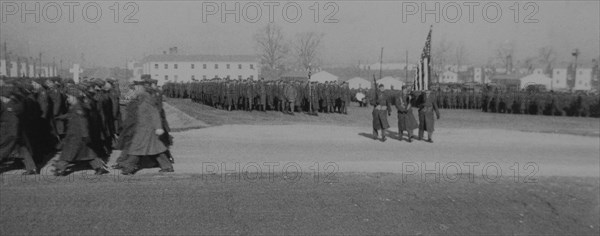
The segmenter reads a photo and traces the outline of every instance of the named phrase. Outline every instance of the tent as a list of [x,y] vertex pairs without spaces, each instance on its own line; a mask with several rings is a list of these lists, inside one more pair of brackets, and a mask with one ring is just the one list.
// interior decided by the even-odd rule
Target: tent
[[311,76],[311,81],[315,81],[320,83],[331,82],[336,82],[338,81],[338,77],[332,74],[325,71],[321,71],[317,73],[316,73]]
[[394,78],[390,76],[387,76],[377,81],[377,84],[383,84],[385,89],[392,89],[392,86],[394,90],[401,90],[403,85],[404,85],[404,82],[400,81],[400,79],[398,78]]
[[546,89],[550,90],[552,86],[552,79],[543,74],[539,73],[534,73],[521,78],[520,79],[520,88],[523,89],[527,88],[527,86],[532,85],[543,85],[547,88]]
[[352,89],[370,89],[372,85],[372,81],[369,81],[363,78],[359,77],[355,77],[346,81],[349,85],[349,88]]

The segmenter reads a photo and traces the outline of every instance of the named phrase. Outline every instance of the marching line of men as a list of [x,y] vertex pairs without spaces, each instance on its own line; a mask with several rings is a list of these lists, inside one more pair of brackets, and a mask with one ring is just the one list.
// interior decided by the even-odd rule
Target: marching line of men
[[[387,117],[392,115],[392,100],[394,100],[394,105],[397,109],[398,121],[398,131],[399,139],[402,140],[405,130],[407,133],[407,141],[412,143],[413,135],[413,130],[418,128],[418,140],[423,140],[425,131],[427,131],[428,137],[425,141],[433,144],[434,123],[435,125],[434,113],[439,120],[440,118],[440,113],[436,102],[438,97],[429,90],[416,92],[409,90],[409,86],[403,86],[401,92],[393,96],[388,93],[384,93],[384,85],[380,84],[374,94],[374,99],[370,101],[373,108],[372,113],[373,139],[377,140],[381,134],[380,141],[385,142],[387,139],[385,135],[387,130],[390,126]],[[412,110],[413,105],[418,108],[418,112],[419,122],[417,123]]]
[[350,102],[350,90],[347,83],[328,82],[324,83],[308,82],[267,81],[263,79],[256,81],[251,79],[237,80],[214,78],[215,79],[183,83],[167,83],[162,86],[165,95],[174,98],[189,98],[196,102],[226,110],[265,111],[269,110],[285,112],[292,115],[296,112],[307,112],[338,113],[347,114],[347,107]]
[[[144,161],[139,157],[149,157],[161,167],[161,171],[172,172],[171,158],[168,148],[172,143],[168,131],[168,127],[162,106],[162,94],[151,87],[152,81],[143,81],[136,85],[135,95],[127,105],[121,102],[121,95],[117,81],[110,79],[85,79],[76,85],[72,80],[63,81],[59,78],[13,78],[1,77],[0,82],[0,164],[11,166],[22,163],[25,169],[24,175],[39,174],[40,170],[59,152],[58,158],[52,165],[54,174],[58,176],[70,174],[78,165],[88,165],[99,175],[108,173],[106,163],[114,148],[122,151],[116,168],[123,167],[123,174],[132,174],[139,169],[138,164]],[[121,106],[127,106],[122,117]],[[148,129],[152,129],[152,136],[148,135]],[[150,128],[144,127],[151,123]]]

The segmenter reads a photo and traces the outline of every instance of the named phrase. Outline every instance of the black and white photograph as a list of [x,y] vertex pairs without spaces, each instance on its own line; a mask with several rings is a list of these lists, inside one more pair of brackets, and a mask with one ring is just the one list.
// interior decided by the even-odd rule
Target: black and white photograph
[[600,0],[485,0],[463,1],[439,0],[345,0],[254,0],[0,0],[0,235],[532,235],[600,235]]

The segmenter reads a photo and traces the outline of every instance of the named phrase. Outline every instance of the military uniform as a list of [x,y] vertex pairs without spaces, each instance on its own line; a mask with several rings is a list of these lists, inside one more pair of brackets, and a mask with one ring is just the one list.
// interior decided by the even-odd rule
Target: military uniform
[[[58,161],[54,164],[55,168],[55,175],[64,175],[68,171],[67,168],[76,161],[87,161],[92,168],[96,170],[96,174],[103,174],[108,172],[104,167],[104,163],[98,156],[90,145],[92,141],[90,136],[88,120],[84,109],[79,102],[71,104],[68,112],[64,117],[67,121],[67,131],[64,140],[63,148]],[[76,96],[78,92],[73,88],[70,89],[75,91],[69,93],[72,96]]]
[[387,118],[391,113],[391,106],[389,98],[386,94],[380,91],[375,91],[375,98],[372,103],[374,108],[372,112],[372,116],[373,118],[372,122],[373,128],[373,134],[376,138],[378,135],[378,130],[382,130],[382,141],[386,141],[385,134],[385,130],[390,127]]
[[434,121],[433,114],[434,112],[439,120],[440,114],[437,106],[434,101],[435,101],[435,96],[431,94],[427,94],[430,92],[425,92],[420,95],[417,103],[419,108],[419,139],[423,139],[423,135],[425,130],[428,132],[428,142],[432,142],[432,135],[434,131]]
[[412,100],[410,95],[404,93],[407,91],[404,91],[396,97],[395,105],[397,110],[398,116],[398,134],[400,139],[402,139],[403,131],[408,131],[408,141],[412,143],[413,130],[417,128],[418,126],[417,122],[413,114],[411,106],[411,102]]

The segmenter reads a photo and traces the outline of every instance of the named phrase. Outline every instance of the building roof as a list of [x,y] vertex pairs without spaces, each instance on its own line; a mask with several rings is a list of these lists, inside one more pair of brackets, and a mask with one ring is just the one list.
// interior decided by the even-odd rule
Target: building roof
[[345,81],[349,83],[352,82],[363,82],[365,81],[370,83],[370,81],[366,79],[359,77],[355,77],[347,80]]
[[311,81],[324,82],[338,81],[338,76],[336,76],[328,72],[324,71],[321,71],[316,73],[311,76]]
[[147,56],[142,60],[145,62],[206,62],[257,62],[259,58],[253,55],[192,55],[170,54],[156,54]]
[[491,79],[500,80],[517,80],[519,79],[517,75],[513,74],[505,75],[507,74],[497,74],[492,76]]
[[308,79],[308,72],[306,71],[291,71],[287,72],[280,77],[284,78],[304,78]]

